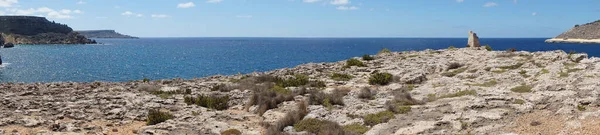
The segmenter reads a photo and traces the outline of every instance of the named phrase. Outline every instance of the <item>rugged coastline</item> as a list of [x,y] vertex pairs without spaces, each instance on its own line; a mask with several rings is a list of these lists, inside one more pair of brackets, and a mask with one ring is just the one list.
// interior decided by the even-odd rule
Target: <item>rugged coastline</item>
[[226,76],[214,76],[189,80],[176,79],[168,80],[143,80],[128,82],[99,82],[79,83],[71,82],[49,83],[0,83],[0,134],[70,133],[91,134],[236,134],[365,134],[369,135],[390,134],[598,134],[597,122],[600,118],[599,97],[600,58],[587,58],[586,54],[569,54],[562,51],[533,52],[517,51],[489,51],[484,47],[460,48],[451,47],[447,49],[398,52],[382,50],[379,54],[330,63],[313,63],[261,73]]
[[569,43],[590,44],[600,44],[600,20],[599,20],[597,21],[596,21],[580,25],[575,25],[574,27],[567,31],[557,36],[557,37],[546,40],[545,42],[550,43]]
[[119,33],[114,30],[79,30],[75,32],[77,32],[87,38],[124,38],[135,39],[139,39],[139,37],[129,36],[131,35],[126,35]]
[[73,31],[69,26],[62,24],[48,21],[45,17],[25,16],[0,16],[0,43],[6,44],[10,43],[11,44],[95,44],[96,41],[88,39],[78,33]]

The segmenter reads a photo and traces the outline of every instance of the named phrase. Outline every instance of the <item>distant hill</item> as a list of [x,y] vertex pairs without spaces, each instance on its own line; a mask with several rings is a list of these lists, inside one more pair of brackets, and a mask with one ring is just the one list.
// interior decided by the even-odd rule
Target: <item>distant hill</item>
[[93,40],[91,40],[84,37],[75,32],[67,25],[48,21],[45,17],[27,16],[0,16],[0,44],[4,43],[21,44],[86,44],[97,43]]
[[575,25],[574,27],[552,39],[546,40],[546,42],[555,43],[600,43],[600,20],[580,25]]
[[88,38],[137,38],[139,37],[135,37],[118,33],[114,30],[87,30],[83,31],[75,31],[77,32],[84,36]]

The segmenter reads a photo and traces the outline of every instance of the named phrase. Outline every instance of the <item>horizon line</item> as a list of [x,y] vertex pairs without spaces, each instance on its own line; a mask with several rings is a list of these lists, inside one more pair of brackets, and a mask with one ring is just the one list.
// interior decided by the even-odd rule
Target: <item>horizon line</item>
[[[469,38],[467,37],[304,37],[300,36],[296,37],[272,37],[268,36],[260,37],[248,37],[238,36],[240,37],[232,36],[221,36],[223,37],[215,36],[204,36],[206,37],[198,36],[185,36],[179,37],[175,36],[155,37],[144,37],[140,36],[137,38]],[[555,37],[479,37],[480,39],[499,38],[545,38],[550,39]]]

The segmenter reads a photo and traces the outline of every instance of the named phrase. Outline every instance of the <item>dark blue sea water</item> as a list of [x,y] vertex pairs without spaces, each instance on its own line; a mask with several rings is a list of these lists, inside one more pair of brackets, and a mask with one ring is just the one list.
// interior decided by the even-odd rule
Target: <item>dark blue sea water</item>
[[[18,45],[13,48],[0,48],[0,54],[6,64],[0,67],[0,82],[43,82],[72,81],[76,82],[105,81],[118,81],[139,80],[144,78],[157,79],[184,78],[189,79],[221,74],[227,75],[241,73],[249,73],[255,71],[266,71],[280,68],[291,67],[301,64],[312,62],[333,62],[367,54],[374,54],[383,48],[388,48],[393,51],[434,49],[446,48],[450,46],[461,47],[466,46],[467,38],[457,38],[144,38],[142,39],[97,39],[105,45]],[[542,38],[490,38],[481,40],[481,44],[490,44],[494,50],[505,50],[509,48],[516,48],[520,50],[535,51],[554,50],[558,49],[568,51],[586,52],[592,56],[600,56],[600,45],[564,44],[546,44]]]

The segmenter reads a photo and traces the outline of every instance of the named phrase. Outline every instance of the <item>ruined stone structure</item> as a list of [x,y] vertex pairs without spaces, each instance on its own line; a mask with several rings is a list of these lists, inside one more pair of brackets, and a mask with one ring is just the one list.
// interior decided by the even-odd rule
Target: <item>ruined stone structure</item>
[[481,46],[477,34],[471,31],[469,31],[469,35],[467,47],[479,47]]

